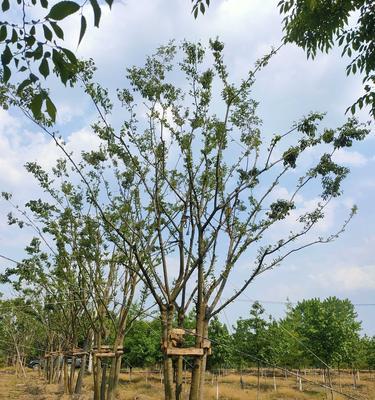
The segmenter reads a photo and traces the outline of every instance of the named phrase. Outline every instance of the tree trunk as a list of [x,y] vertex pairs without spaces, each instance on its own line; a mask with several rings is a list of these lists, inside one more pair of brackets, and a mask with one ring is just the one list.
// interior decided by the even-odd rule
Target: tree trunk
[[257,400],[259,399],[260,385],[260,364],[258,360],[257,362],[257,394],[256,396]]
[[330,370],[331,369],[327,368],[327,372],[329,385],[330,389],[331,396],[331,400],[333,400],[334,394],[333,396],[332,383]]
[[99,357],[94,356],[93,359],[93,366],[94,392],[94,400],[100,400],[100,392],[102,371],[101,365],[101,361]]
[[[163,351],[163,359],[164,381],[164,386],[165,400],[175,400],[175,393],[173,381],[173,365],[172,358]],[[162,345],[164,350],[169,343],[169,338],[170,332],[172,328],[173,318],[173,307],[169,307],[169,309],[161,309],[162,334]]]
[[[199,357],[195,357],[192,373],[190,393],[189,400],[202,400],[204,391],[204,383],[206,363],[207,357],[207,353],[205,352],[204,356]],[[206,338],[208,334],[208,321],[205,317],[206,309],[205,305],[202,305],[199,310],[197,314],[196,325],[196,348],[203,348],[203,344],[204,338]]]
[[67,394],[68,392],[68,368],[66,360],[66,358],[65,356],[63,362],[64,380],[64,393]]
[[182,400],[183,392],[183,358],[182,356],[178,356],[176,366],[176,400]]
[[87,353],[91,354],[90,349],[91,333],[90,331],[86,338],[83,345],[83,351],[86,353],[82,356],[80,370],[78,375],[76,384],[75,389],[75,394],[80,394],[82,390],[83,379],[86,371],[87,359]]
[[74,393],[75,372],[76,362],[76,357],[72,355],[70,369],[69,386],[69,393],[72,394]]
[[105,399],[106,393],[106,375],[107,363],[105,362],[103,363],[102,364],[102,373],[100,389],[100,400],[107,400]]
[[[107,400],[113,400],[118,383],[119,379],[119,372],[120,374],[122,355],[116,354],[116,355],[112,360],[108,381],[107,396]],[[115,345],[115,353],[117,349],[117,345]]]

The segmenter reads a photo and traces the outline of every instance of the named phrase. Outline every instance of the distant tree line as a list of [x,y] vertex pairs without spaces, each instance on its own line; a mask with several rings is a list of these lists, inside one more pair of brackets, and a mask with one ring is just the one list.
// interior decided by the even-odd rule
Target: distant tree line
[[[361,323],[358,319],[353,304],[348,300],[342,300],[335,297],[330,297],[324,300],[315,298],[301,301],[294,306],[288,305],[285,317],[277,321],[267,314],[260,302],[254,302],[246,318],[239,318],[231,329],[217,317],[213,318],[210,323],[208,336],[212,344],[212,354],[208,359],[207,369],[213,372],[223,369],[231,368],[239,370],[256,367],[295,369],[315,368],[352,369],[375,369],[375,336],[361,335]],[[36,309],[18,300],[1,300],[2,317],[0,321],[0,331],[2,340],[0,344],[0,361],[3,367],[8,362],[19,363],[18,356],[24,364],[34,358],[40,357],[48,327],[42,323],[40,314],[34,313]],[[159,316],[155,314],[135,319],[128,331],[124,341],[124,356],[122,362],[122,368],[138,368],[147,369],[160,367],[163,359],[160,340],[161,334]],[[190,312],[183,327],[191,330],[194,326],[195,312]],[[185,346],[193,345],[193,336],[186,338]],[[186,369],[190,368],[189,358],[186,358]],[[83,336],[77,340],[83,343]]]

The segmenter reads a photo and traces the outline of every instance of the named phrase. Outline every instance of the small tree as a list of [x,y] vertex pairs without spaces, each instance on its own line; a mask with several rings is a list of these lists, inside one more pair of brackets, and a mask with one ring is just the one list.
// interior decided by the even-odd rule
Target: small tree
[[236,351],[237,351],[241,361],[245,361],[247,365],[251,364],[255,364],[257,367],[258,391],[260,387],[260,367],[263,360],[268,364],[269,342],[268,333],[269,323],[263,317],[263,315],[265,310],[259,302],[254,302],[250,311],[250,317],[246,319],[240,318],[237,322],[233,336]]
[[[33,238],[27,249],[29,257],[14,268],[8,268],[4,276],[22,291],[32,288],[48,302],[57,303],[49,311],[61,310],[63,325],[61,332],[65,334],[63,343],[59,343],[59,350],[72,350],[81,344],[86,354],[94,345],[97,353],[102,354],[102,345],[111,346],[112,357],[103,363],[100,356],[94,358],[94,399],[111,400],[118,383],[124,338],[128,327],[128,317],[134,299],[136,287],[139,281],[131,250],[126,252],[124,248],[120,251],[103,225],[91,191],[88,195],[82,187],[71,183],[66,161],[62,159],[57,161],[51,176],[36,163],[27,163],[26,168],[37,180],[48,196],[48,202],[41,199],[29,201],[26,205],[31,215],[14,205],[16,212],[23,214],[21,219],[10,213],[8,219],[10,224],[18,223],[19,227],[30,226],[39,234],[39,238]],[[85,153],[80,165],[82,169],[87,168],[86,182],[95,187],[104,179],[102,170],[98,167],[93,167],[92,154]],[[79,393],[81,389],[84,370],[82,367],[74,388],[74,362],[73,364],[68,391]],[[110,203],[106,211],[107,218],[113,222],[119,219],[119,210]],[[3,193],[3,197],[12,205],[10,193]],[[133,212],[132,207],[122,211],[122,217]],[[107,363],[110,367],[107,381],[106,374]],[[43,242],[47,247],[47,252],[40,246]],[[141,294],[139,301],[143,302],[145,293]],[[82,365],[86,366],[86,358],[84,354]],[[51,351],[56,343],[51,341]],[[95,191],[95,196],[99,196],[100,192]],[[131,193],[123,194],[123,199]],[[61,303],[61,298],[68,300]]]

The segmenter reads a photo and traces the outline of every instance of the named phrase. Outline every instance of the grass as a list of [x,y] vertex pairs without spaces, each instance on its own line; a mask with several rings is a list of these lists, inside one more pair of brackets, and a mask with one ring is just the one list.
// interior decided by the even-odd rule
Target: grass
[[[218,399],[224,400],[331,400],[331,396],[328,390],[311,383],[303,383],[303,391],[300,391],[295,377],[290,376],[286,379],[282,375],[276,378],[277,389],[275,392],[272,376],[260,378],[260,391],[257,397],[257,377],[245,373],[242,378],[243,382],[243,390],[240,384],[240,375],[233,373],[215,378],[207,372],[204,400],[216,400],[218,390]],[[48,386],[38,372],[28,370],[26,378],[22,377],[16,377],[12,369],[1,369],[0,374],[0,400],[54,400],[67,400],[72,398],[64,394],[62,385],[54,384]],[[119,389],[117,396],[117,400],[163,400],[163,389],[159,374],[146,373],[142,371],[136,371],[129,380],[129,374],[121,373]],[[351,395],[359,400],[375,400],[375,374],[361,373],[356,391],[353,387],[353,378],[346,372],[341,377],[341,387],[344,392]],[[92,400],[92,377],[86,376],[84,383],[84,391],[78,400]],[[309,372],[306,378],[322,383],[322,377]],[[337,375],[333,375],[333,387],[340,391],[340,383]],[[188,398],[189,381],[183,387],[184,400]],[[346,400],[344,396],[334,393],[334,400]]]

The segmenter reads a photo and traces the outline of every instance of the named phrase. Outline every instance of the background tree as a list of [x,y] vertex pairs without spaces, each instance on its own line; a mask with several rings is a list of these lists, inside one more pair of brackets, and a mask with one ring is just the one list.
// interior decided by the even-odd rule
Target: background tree
[[144,319],[140,318],[133,323],[131,328],[125,337],[124,346],[124,364],[129,367],[145,368],[149,368],[162,363],[162,354],[160,346],[160,339],[161,335],[160,328],[160,322],[159,318],[149,319]]
[[330,297],[322,301],[319,299],[312,299],[299,302],[291,311],[288,316],[294,318],[294,329],[303,346],[303,351],[312,364],[326,370],[330,386],[330,366],[336,365],[340,366],[343,362],[350,363],[355,361],[351,358],[357,353],[355,350],[356,345],[359,341],[359,332],[362,325],[357,320],[357,315],[352,304],[349,300],[341,300],[335,297]]
[[257,365],[258,392],[260,388],[260,368],[263,363],[267,365],[270,361],[268,360],[270,351],[269,335],[268,334],[269,323],[265,320],[263,315],[265,310],[259,302],[254,302],[250,310],[250,317],[246,319],[240,318],[237,322],[233,336],[233,338],[236,348],[237,357],[239,357],[240,363],[244,362],[245,365]]
[[[30,3],[25,0],[14,2],[7,0],[1,0],[2,15],[5,19],[0,22],[0,45],[1,61],[0,76],[5,89],[13,74],[15,84],[17,84],[17,93],[21,94],[27,87],[33,86],[34,90],[29,106],[35,117],[45,110],[53,122],[56,116],[56,108],[50,97],[47,89],[43,87],[41,78],[46,79],[52,70],[64,85],[74,83],[78,62],[74,52],[62,46],[65,34],[60,24],[64,19],[74,14],[80,14],[80,34],[76,41],[80,43],[86,31],[87,25],[85,14],[88,2],[79,2],[68,0],[60,1],[51,5],[48,0],[35,1]],[[90,0],[90,4],[94,14],[94,25],[98,28],[101,17],[101,7],[97,0]],[[106,2],[111,8],[113,0],[107,0]]]
[[234,347],[235,345],[232,337],[228,330],[227,326],[223,322],[222,324],[216,315],[210,322],[208,330],[208,337],[210,338],[212,349],[212,354],[208,357],[207,364],[207,370],[213,371],[224,368],[232,367],[234,364],[235,353],[234,352]]
[[0,347],[4,363],[11,362],[16,370],[16,374],[25,374],[25,370],[26,364],[30,357],[36,357],[41,355],[44,347],[43,344],[46,338],[46,331],[42,321],[36,312],[40,304],[32,304],[21,298],[15,298],[17,299],[3,300],[0,301],[0,334],[1,336]]

